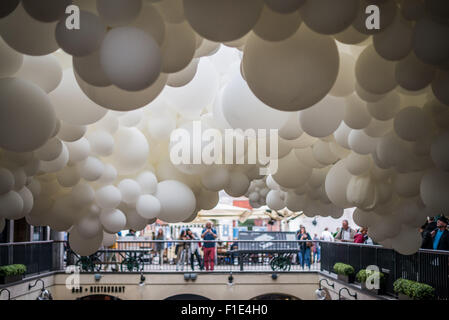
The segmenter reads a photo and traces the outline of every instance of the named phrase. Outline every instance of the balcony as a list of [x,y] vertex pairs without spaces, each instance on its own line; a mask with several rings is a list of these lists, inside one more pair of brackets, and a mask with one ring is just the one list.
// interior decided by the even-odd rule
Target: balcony
[[[333,270],[334,263],[341,262],[353,266],[356,273],[370,265],[376,265],[386,276],[386,298],[394,299],[393,282],[400,277],[428,284],[435,288],[435,299],[446,301],[449,297],[449,252],[422,250],[411,256],[403,256],[392,250],[377,246],[320,241],[321,253],[320,262],[311,260],[310,270],[305,263],[303,268],[299,263],[298,254],[300,247],[305,245],[303,241],[239,241],[231,242],[215,241],[217,248],[213,271],[201,270],[198,260],[194,255],[192,271],[190,256],[191,250],[198,242],[190,241],[118,241],[115,249],[103,249],[88,257],[81,257],[70,250],[66,242],[51,241],[30,243],[13,243],[0,245],[0,265],[21,263],[28,267],[23,282],[52,274],[56,275],[51,283],[59,283],[59,297],[68,297],[64,286],[68,273],[68,266],[72,266],[70,270],[80,273],[81,284],[90,290],[102,290],[95,277],[103,278],[102,284],[114,285],[120,283],[126,285],[139,286],[138,278],[141,274],[151,279],[152,287],[159,285],[162,289],[165,285],[185,289],[194,286],[203,286],[199,292],[205,288],[219,288],[219,284],[226,285],[231,274],[236,280],[232,281],[241,288],[245,286],[264,285],[277,287],[278,293],[283,288],[290,294],[302,286],[309,289],[301,298],[314,298],[310,293],[317,288],[319,279],[324,277],[338,283]],[[355,291],[360,290],[360,285],[339,283]],[[71,294],[79,298],[84,294],[73,289]],[[137,298],[133,295],[128,297],[123,293],[123,298]],[[13,286],[17,284],[7,284],[0,287]],[[204,257],[200,256],[201,265]],[[103,290],[108,290],[106,285]]]

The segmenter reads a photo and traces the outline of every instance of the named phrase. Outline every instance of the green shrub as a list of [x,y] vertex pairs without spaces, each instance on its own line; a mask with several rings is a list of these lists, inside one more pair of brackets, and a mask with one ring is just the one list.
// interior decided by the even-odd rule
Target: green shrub
[[0,266],[0,276],[12,276],[21,275],[25,273],[26,271],[26,266],[22,264],[14,264],[12,265]]
[[342,263],[336,263],[333,268],[336,273],[341,275],[345,275],[348,276],[354,274],[355,272],[354,268],[350,265],[349,265]]
[[356,278],[359,283],[366,282],[366,279],[373,274],[378,276],[381,282],[384,280],[385,276],[382,272],[370,270],[362,269],[357,273]]
[[422,283],[410,280],[399,278],[394,282],[393,286],[395,293],[401,293],[415,300],[426,300],[434,298],[434,288],[429,285]]

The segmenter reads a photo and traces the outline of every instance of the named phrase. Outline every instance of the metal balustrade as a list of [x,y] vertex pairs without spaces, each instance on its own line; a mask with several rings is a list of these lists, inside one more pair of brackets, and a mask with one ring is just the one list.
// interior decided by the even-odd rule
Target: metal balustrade
[[[66,241],[46,241],[0,244],[0,266],[11,264],[24,264],[28,268],[25,277],[52,271],[64,271],[69,266],[78,266],[81,272],[192,272],[191,259],[192,249],[206,242],[215,242],[216,250],[214,272],[291,272],[310,271],[305,263],[304,268],[299,264],[298,253],[307,241],[287,241],[281,240],[259,241],[239,240],[229,241],[211,240],[213,241],[182,240],[122,241],[118,240],[115,249],[102,248],[89,257],[81,257],[72,251]],[[386,276],[386,293],[394,297],[393,284],[396,279],[403,278],[428,284],[435,288],[436,299],[449,299],[449,251],[421,250],[412,255],[406,256],[381,246],[338,242],[313,241],[320,243],[320,262],[311,260],[311,272],[333,273],[334,263],[341,262],[353,266],[356,273],[370,265],[376,265]],[[199,260],[194,256],[193,271],[200,272],[204,261],[201,247],[198,247]]]

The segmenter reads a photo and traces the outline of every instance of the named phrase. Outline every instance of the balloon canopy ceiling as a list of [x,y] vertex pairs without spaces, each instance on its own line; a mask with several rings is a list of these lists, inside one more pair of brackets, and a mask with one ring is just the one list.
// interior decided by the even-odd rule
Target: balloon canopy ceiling
[[[356,207],[353,218],[358,225],[368,227],[372,239],[403,254],[415,253],[421,245],[419,229],[427,217],[447,213],[449,205],[449,1],[444,0],[31,0],[1,0],[0,10],[0,230],[4,228],[5,219],[26,219],[30,224],[70,232],[70,245],[78,254],[87,255],[114,241],[114,233],[126,228],[141,229],[158,218],[167,222],[193,221],[199,211],[216,207],[221,189],[235,197],[246,195],[254,208],[266,205],[275,210],[303,211],[307,215],[341,217],[345,208]],[[258,164],[174,165],[170,159],[170,135],[177,128],[191,128],[194,121],[214,129],[279,129],[276,174],[261,176]],[[380,10],[380,29],[370,30],[366,26],[366,7],[375,4]],[[68,29],[66,7],[76,5],[79,9],[79,29]]]

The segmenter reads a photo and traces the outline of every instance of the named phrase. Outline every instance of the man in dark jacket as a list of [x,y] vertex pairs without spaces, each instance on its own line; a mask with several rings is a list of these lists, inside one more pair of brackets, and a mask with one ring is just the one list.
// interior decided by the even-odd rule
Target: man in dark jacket
[[432,231],[431,234],[433,242],[432,241],[433,247],[431,247],[435,250],[442,250],[449,251],[449,231],[447,230],[448,220],[445,216],[440,216],[437,221],[437,230]]
[[434,217],[428,217],[427,221],[425,225],[421,227],[422,229],[422,236],[423,240],[422,243],[421,248],[426,249],[432,249],[433,247],[433,243],[431,234],[432,232],[433,231],[437,229],[437,222],[436,222]]

